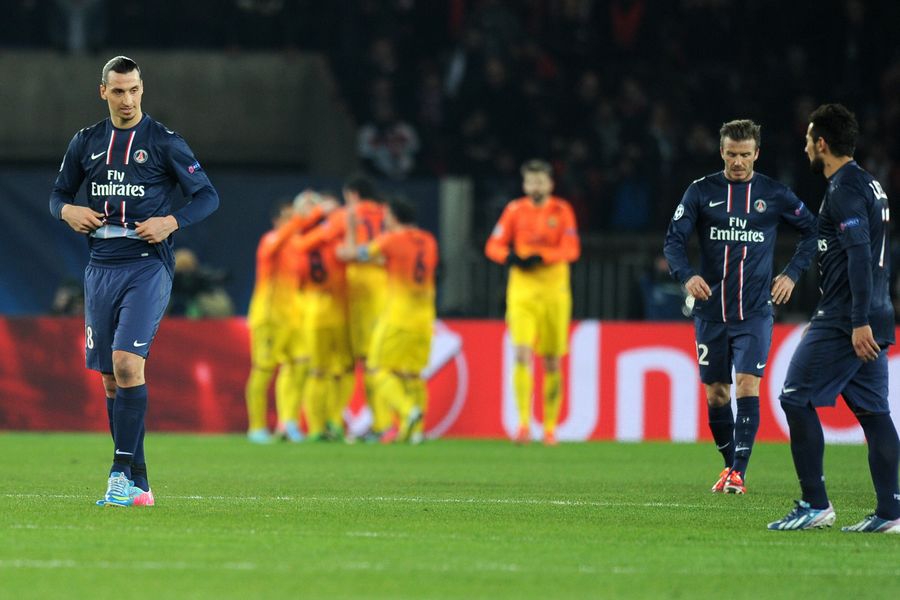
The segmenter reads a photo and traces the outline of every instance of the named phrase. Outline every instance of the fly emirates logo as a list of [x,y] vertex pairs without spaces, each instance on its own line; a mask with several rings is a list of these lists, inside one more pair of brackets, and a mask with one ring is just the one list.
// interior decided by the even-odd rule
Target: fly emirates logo
[[91,182],[91,195],[101,197],[115,196],[120,197],[143,197],[145,194],[145,186],[124,183],[125,177],[125,172],[114,170],[107,170],[107,177],[108,183],[103,183]]
[[743,219],[735,217],[730,217],[729,220],[728,228],[721,228],[713,226],[710,228],[709,239],[713,241],[746,242],[752,242],[761,243],[765,241],[765,234],[757,230],[747,229],[748,219]]

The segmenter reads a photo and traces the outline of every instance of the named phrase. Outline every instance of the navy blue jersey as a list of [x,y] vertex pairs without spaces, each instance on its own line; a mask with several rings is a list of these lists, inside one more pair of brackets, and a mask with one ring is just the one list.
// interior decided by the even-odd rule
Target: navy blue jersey
[[816,242],[816,218],[789,188],[762,174],[756,172],[749,182],[732,182],[719,172],[694,181],[687,189],[671,220],[665,240],[664,251],[674,278],[683,283],[698,273],[691,267],[686,248],[691,235],[696,229],[701,251],[701,264],[699,273],[712,289],[711,297],[707,301],[695,300],[693,316],[706,320],[725,322],[772,314],[771,292],[774,246],[779,222],[785,222],[799,231],[802,237],[791,260],[783,272],[795,282],[812,263]]
[[188,197],[205,187],[212,187],[205,173],[182,137],[145,114],[137,125],[129,129],[116,129],[109,118],[77,132],[69,144],[51,195],[50,212],[59,220],[64,202],[72,203],[82,183],[86,181],[87,202],[89,207],[104,214],[104,226],[90,235],[91,263],[96,264],[112,264],[144,259],[162,259],[170,269],[174,264],[171,235],[164,243],[152,245],[140,239],[134,232],[135,223],[151,217],[173,214],[181,227],[191,221],[179,219],[179,212],[172,213],[172,206],[176,186]]
[[[888,199],[880,184],[854,161],[850,161],[831,176],[819,213],[818,237],[820,282],[822,295],[813,319],[814,323],[833,324],[850,333],[853,325],[868,323],[872,328],[875,339],[880,343],[894,343],[894,313],[889,294],[890,242],[888,229],[889,215]],[[862,307],[861,323],[853,323],[853,297],[848,269],[848,248],[862,245],[870,256],[871,280],[871,293],[868,307]]]

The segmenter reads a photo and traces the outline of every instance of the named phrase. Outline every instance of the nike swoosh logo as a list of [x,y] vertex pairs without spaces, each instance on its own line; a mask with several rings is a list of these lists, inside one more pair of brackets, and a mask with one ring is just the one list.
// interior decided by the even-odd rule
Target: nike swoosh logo
[[148,342],[140,343],[136,340],[133,343],[134,347],[141,347],[147,345]]
[[720,446],[718,445],[716,446],[718,450],[721,450],[728,447],[730,444],[730,442]]
[[723,201],[715,202],[711,202],[709,203],[709,207],[714,207],[719,205],[725,203],[724,199]]
[[115,451],[116,456],[117,455],[133,455],[133,453],[123,452],[117,449]]
[[735,452],[739,452],[749,450],[751,449],[749,447],[739,446],[735,448]]
[[91,154],[91,160],[94,160],[102,156],[107,152],[105,151],[102,152],[97,154]]
[[783,394],[788,394],[796,391],[796,388],[783,388],[782,391]]
[[766,365],[768,363],[761,363],[763,364],[757,363],[756,366],[757,369],[763,369]]

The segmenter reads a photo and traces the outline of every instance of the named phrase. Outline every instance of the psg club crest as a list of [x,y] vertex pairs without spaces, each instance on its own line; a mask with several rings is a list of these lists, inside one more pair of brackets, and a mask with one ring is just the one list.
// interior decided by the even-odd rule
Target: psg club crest
[[134,161],[139,164],[142,164],[146,162],[148,158],[148,154],[146,150],[142,149],[139,149],[134,152],[133,157]]
[[758,199],[754,201],[754,208],[758,213],[762,213],[766,211],[767,206],[766,202],[762,199]]

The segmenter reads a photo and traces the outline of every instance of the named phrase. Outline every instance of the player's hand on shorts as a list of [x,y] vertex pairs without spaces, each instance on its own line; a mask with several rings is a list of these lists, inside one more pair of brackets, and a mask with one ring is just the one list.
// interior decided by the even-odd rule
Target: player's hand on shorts
[[795,282],[791,278],[784,274],[781,274],[774,278],[771,292],[772,296],[772,300],[774,304],[784,304],[790,299],[793,290],[795,286]]
[[61,218],[75,231],[81,233],[91,233],[103,225],[103,220],[104,214],[85,206],[80,206],[71,204],[67,204],[62,207],[61,214]]
[[870,325],[853,328],[852,335],[852,343],[856,354],[860,360],[866,362],[876,360],[882,350],[875,340]]
[[685,288],[689,294],[695,298],[703,301],[708,300],[711,294],[711,289],[705,280],[699,275],[693,275],[685,284]]
[[145,241],[152,244],[159,243],[167,239],[169,235],[179,228],[176,220],[173,216],[169,215],[164,217],[151,217],[141,222],[138,222],[135,230],[139,237]]

